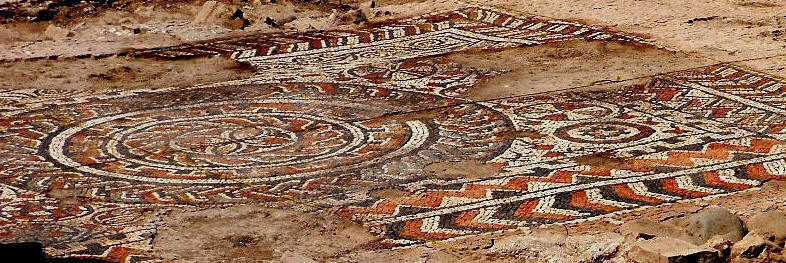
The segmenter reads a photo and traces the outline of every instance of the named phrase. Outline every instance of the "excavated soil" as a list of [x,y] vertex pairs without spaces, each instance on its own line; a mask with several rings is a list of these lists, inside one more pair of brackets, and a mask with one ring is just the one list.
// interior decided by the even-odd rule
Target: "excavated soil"
[[484,100],[512,96],[528,95],[580,87],[586,87],[605,82],[612,82],[643,77],[664,72],[681,70],[714,63],[710,60],[691,56],[681,53],[648,47],[641,47],[605,42],[590,42],[582,40],[573,40],[525,48],[478,52],[467,52],[449,55],[448,58],[464,66],[475,68],[500,71],[505,72],[501,75],[482,82],[468,93],[471,99]]
[[200,58],[189,60],[173,61],[150,59],[138,59],[122,57],[110,57],[98,59],[93,58],[77,59],[70,58],[56,59],[42,59],[26,61],[17,61],[0,64],[3,80],[0,84],[1,89],[25,89],[34,88],[100,91],[114,89],[126,90],[141,89],[153,89],[173,87],[181,87],[239,79],[252,75],[253,69],[246,65],[222,58]]

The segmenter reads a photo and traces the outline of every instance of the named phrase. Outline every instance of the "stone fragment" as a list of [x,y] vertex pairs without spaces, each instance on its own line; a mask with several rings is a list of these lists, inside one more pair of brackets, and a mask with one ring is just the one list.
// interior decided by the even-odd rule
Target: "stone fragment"
[[748,222],[748,227],[750,232],[758,234],[781,245],[786,241],[786,213],[778,211],[769,211],[752,217]]
[[767,243],[766,239],[762,236],[756,233],[750,233],[741,240],[733,245],[731,251],[730,255],[732,259],[738,260],[745,259],[752,259],[759,258],[762,254],[767,248]]
[[568,262],[572,263],[587,262],[600,262],[606,259],[614,257],[618,252],[623,242],[623,237],[616,233],[604,233],[593,235],[589,235],[567,236],[564,231],[559,231],[559,229],[538,229],[534,232],[523,235],[510,236],[495,240],[494,245],[487,249],[490,254],[514,256],[522,262]]
[[704,246],[712,248],[716,250],[721,258],[728,258],[730,254],[732,246],[735,244],[724,236],[716,235],[709,239],[704,245]]
[[563,232],[555,231],[551,229],[535,229],[534,232],[524,235],[518,235],[501,238],[496,241],[494,246],[490,248],[490,251],[494,253],[510,253],[522,250],[531,250],[535,251],[540,250],[544,250],[549,247],[556,246],[564,246],[567,235]]
[[646,240],[652,239],[658,237],[667,237],[684,240],[690,243],[698,245],[704,243],[703,240],[689,235],[682,230],[676,227],[671,225],[653,221],[648,219],[639,219],[637,220],[631,221],[624,224],[619,228],[620,232],[628,242],[634,242],[641,239]]
[[575,249],[574,257],[579,260],[574,262],[600,262],[604,259],[614,257],[621,248],[625,238],[616,233],[600,233],[602,234],[590,235],[570,236],[566,239],[566,243],[573,249]]
[[686,231],[693,236],[706,241],[715,236],[721,236],[726,239],[735,242],[742,239],[744,232],[744,228],[742,220],[736,215],[724,208],[713,206],[704,209],[698,213],[690,216],[687,221]]
[[655,263],[708,262],[716,262],[718,259],[718,253],[714,250],[710,248],[702,246],[698,246],[690,243],[683,240],[670,237],[656,237],[652,239],[637,241],[629,251],[626,256],[629,261],[640,263]]

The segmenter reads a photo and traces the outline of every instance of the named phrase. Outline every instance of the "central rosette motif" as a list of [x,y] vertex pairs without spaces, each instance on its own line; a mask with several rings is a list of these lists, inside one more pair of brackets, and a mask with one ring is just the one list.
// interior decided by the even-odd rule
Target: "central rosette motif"
[[315,116],[282,112],[225,114],[147,122],[118,134],[119,143],[110,142],[111,152],[121,153],[117,158],[130,157],[131,161],[143,163],[152,166],[170,166],[170,160],[158,160],[149,158],[151,154],[171,152],[170,157],[179,160],[184,169],[204,167],[219,169],[226,167],[235,168],[247,166],[266,167],[295,164],[302,161],[313,161],[330,157],[350,150],[365,140],[364,128],[356,125]]
[[[172,140],[171,147],[185,152],[189,152],[197,154],[201,153],[213,155],[238,155],[257,154],[265,152],[269,152],[289,146],[294,145],[297,141],[297,135],[293,132],[275,127],[263,126],[270,123],[260,124],[249,123],[239,125],[230,121],[219,119],[208,121],[200,122],[193,125],[198,130],[190,131],[186,131]],[[171,128],[182,128],[178,125],[172,125]]]
[[601,144],[613,144],[639,140],[651,136],[655,131],[651,128],[639,124],[617,121],[608,121],[606,122],[584,122],[562,127],[556,130],[555,135],[565,140],[582,143]]

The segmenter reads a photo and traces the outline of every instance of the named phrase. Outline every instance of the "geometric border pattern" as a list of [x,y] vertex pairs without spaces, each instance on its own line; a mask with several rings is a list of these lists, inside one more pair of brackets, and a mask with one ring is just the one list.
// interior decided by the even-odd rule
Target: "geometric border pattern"
[[[382,200],[369,207],[345,208],[347,214],[358,214],[372,222],[385,225],[391,244],[412,244],[422,240],[444,239],[492,230],[573,221],[618,211],[694,198],[725,194],[757,186],[766,180],[786,178],[785,143],[781,138],[779,122],[782,106],[778,104],[784,82],[728,65],[718,65],[655,77],[647,83],[609,92],[570,93],[550,96],[530,96],[493,102],[521,117],[527,117],[520,126],[536,132],[537,136],[517,138],[508,151],[490,162],[504,162],[504,172],[495,178],[429,185],[419,196],[405,200]],[[603,143],[600,147],[570,141],[569,147],[561,146],[557,131],[551,128],[571,117],[580,119],[588,113],[593,113],[590,125],[622,119],[629,122],[644,114],[638,122],[655,128],[666,122],[672,134],[650,141],[638,139],[636,144]],[[602,160],[594,163],[583,161],[575,156],[594,156]],[[745,113],[745,126],[740,124],[740,113]],[[538,111],[535,119],[526,112]],[[542,114],[543,109],[554,110]]]

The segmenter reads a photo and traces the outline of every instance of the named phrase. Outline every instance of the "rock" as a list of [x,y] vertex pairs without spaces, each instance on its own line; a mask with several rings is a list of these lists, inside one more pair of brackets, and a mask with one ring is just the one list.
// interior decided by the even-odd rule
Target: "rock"
[[704,243],[704,241],[689,235],[682,230],[676,227],[671,225],[653,221],[648,219],[640,219],[628,222],[622,225],[619,230],[628,242],[634,242],[641,239],[646,240],[652,239],[658,237],[668,237],[683,240],[691,243],[697,245]]
[[741,240],[743,236],[744,230],[743,222],[738,216],[723,208],[715,206],[709,207],[689,217],[687,221],[687,225],[686,229],[688,233],[695,237],[701,238],[702,240],[706,241],[715,236],[721,236],[733,242]]
[[194,24],[198,24],[209,23],[215,20],[218,15],[224,11],[224,5],[216,1],[210,0],[212,1],[206,1],[202,6],[202,7],[192,22]]
[[68,37],[74,35],[72,34],[74,33],[67,29],[55,26],[56,25],[49,25],[46,29],[44,33],[45,39],[52,40],[60,40],[68,38]]
[[786,213],[778,211],[769,211],[752,217],[748,222],[748,227],[750,232],[758,234],[781,245],[786,241]]
[[715,262],[719,259],[717,252],[710,248],[702,246],[698,246],[690,243],[683,240],[669,237],[656,237],[652,239],[637,241],[629,251],[626,256],[631,262],[646,263],[656,263],[667,262],[671,263],[684,262]]
[[518,251],[524,249],[537,250],[541,247],[558,246],[563,246],[567,237],[567,236],[564,232],[556,231],[552,229],[535,229],[534,232],[524,235],[518,235],[501,238],[495,241],[495,245],[489,249],[494,253],[509,253]]
[[738,260],[743,259],[752,259],[759,258],[763,252],[767,249],[767,240],[762,236],[756,233],[750,233],[741,240],[733,245],[731,251],[730,255],[732,259]]
[[623,240],[622,236],[616,233],[605,233],[594,235],[567,236],[561,229],[536,229],[534,233],[504,237],[495,241],[493,246],[489,248],[490,255],[513,255],[522,262],[599,262],[605,259],[614,257],[620,249]]
[[733,242],[729,240],[725,237],[716,235],[709,239],[704,245],[704,246],[712,248],[716,250],[721,258],[728,258],[730,255],[731,249],[734,244]]
[[566,239],[565,243],[573,249],[575,249],[575,253],[572,253],[577,260],[576,262],[600,262],[605,258],[609,258],[615,256],[620,249],[624,239],[621,235],[614,233],[601,233],[603,234],[591,235],[570,236]]

